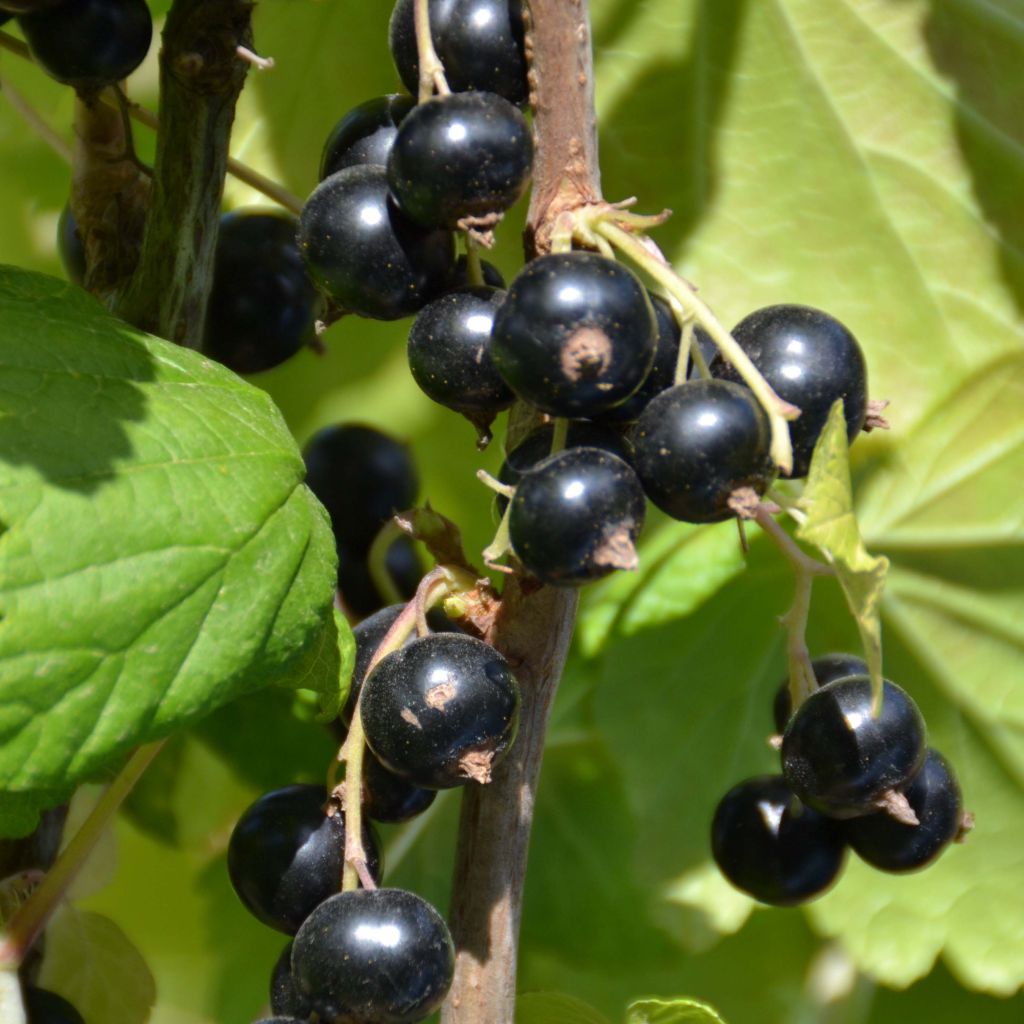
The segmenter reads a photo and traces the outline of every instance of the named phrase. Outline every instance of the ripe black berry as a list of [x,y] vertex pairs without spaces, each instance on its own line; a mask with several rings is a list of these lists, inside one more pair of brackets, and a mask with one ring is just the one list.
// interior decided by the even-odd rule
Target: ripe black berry
[[322,181],[306,202],[300,218],[298,241],[308,268],[314,280],[340,308],[374,319],[390,320],[410,315],[443,290],[451,274],[454,260],[454,239],[449,231],[418,226],[397,208],[389,193],[383,166],[363,165],[346,168]]
[[[868,673],[868,667],[864,660],[851,654],[838,653],[827,655],[814,659],[811,664],[817,686],[820,687],[840,678],[855,675],[864,675]],[[773,715],[776,729],[779,734],[783,733],[790,718],[792,707],[788,676],[780,682],[773,704]]]
[[65,204],[58,221],[57,238],[57,250],[62,266],[69,281],[80,286],[84,284],[87,268],[85,247],[74,216],[70,208],[70,204]]
[[342,117],[332,130],[325,144],[320,164],[320,181],[349,166],[364,165],[385,166],[399,125],[415,104],[413,98],[404,94],[390,94],[368,100],[358,105]]
[[[838,398],[843,399],[849,442],[853,442],[863,426],[867,401],[866,367],[861,349],[852,333],[842,324],[826,313],[813,308],[794,305],[776,305],[755,311],[737,325],[732,334],[757,368],[780,397],[800,408],[801,414],[790,426],[794,458],[792,477],[806,476],[817,439],[826,422],[831,407]],[[712,365],[713,376],[736,381],[740,379],[731,365],[719,357]]]
[[364,814],[376,821],[393,824],[407,821],[425,811],[433,802],[436,797],[436,791],[418,787],[387,770],[369,751],[364,759],[362,785],[362,801]]
[[85,1024],[84,1019],[74,1006],[64,998],[49,990],[29,985],[24,988],[23,1001],[27,1024]]
[[502,212],[512,206],[525,191],[532,165],[533,145],[529,127],[519,109],[492,92],[456,93],[435,98],[418,105],[403,120],[389,154],[386,179],[403,213],[425,226],[456,227],[461,219]]
[[[382,607],[385,599],[378,589],[378,585],[370,569],[368,552],[338,544],[338,588],[345,610],[349,615],[360,618],[372,614]],[[415,545],[409,537],[400,537],[388,546],[385,558],[385,568],[399,596],[407,600],[414,595],[418,584],[424,573],[424,568]]]
[[316,908],[296,935],[292,957],[293,973],[300,990],[309,994],[313,1009],[321,1021],[364,1022],[371,1024],[412,1024],[429,1016],[444,1001],[454,973],[454,949],[446,924],[434,908],[418,896],[400,889],[380,889],[372,891],[357,890],[335,895]]
[[[498,478],[502,483],[515,486],[524,474],[552,452],[553,426],[549,424],[535,429],[507,455],[499,471]],[[632,456],[632,446],[615,428],[588,421],[574,421],[569,423],[564,448],[588,447],[602,449],[630,464]],[[496,499],[499,513],[503,513],[509,499],[499,494]]]
[[635,467],[648,497],[660,508],[675,519],[698,523],[723,521],[734,514],[728,503],[731,495],[740,488],[750,488],[762,495],[775,475],[769,455],[770,429],[767,417],[749,390],[726,380],[691,380],[662,392],[647,405],[632,433]]
[[[475,90],[495,92],[516,105],[524,104],[528,95],[521,0],[429,0],[432,41],[444,66],[449,85],[456,92]],[[413,0],[398,0],[392,14],[389,33],[392,56],[403,82],[414,94],[418,87],[418,61],[413,12]]]
[[311,438],[304,450],[308,486],[326,508],[339,544],[352,552],[366,552],[380,528],[395,512],[404,511],[414,504],[419,485],[417,472],[408,446],[371,427],[357,424],[342,424],[322,429]]
[[[292,935],[314,907],[340,889],[344,857],[345,828],[342,813],[327,816],[325,809],[327,795],[325,787],[314,785],[292,785],[263,795],[245,811],[233,830],[228,847],[228,871],[233,886],[242,903],[260,921],[282,932]],[[371,875],[380,877],[379,841],[369,827],[364,827],[363,842]]]
[[521,477],[509,508],[509,533],[513,551],[527,569],[545,583],[555,586],[576,586],[605,576],[615,570],[636,568],[637,560],[635,542],[644,522],[645,506],[643,491],[632,469],[618,457],[594,447],[567,448],[544,459]]
[[661,297],[651,294],[650,298],[656,321],[656,347],[653,365],[637,391],[624,402],[602,414],[601,419],[610,422],[634,422],[654,397],[674,384],[676,367],[678,361],[681,331],[677,321],[667,301]]
[[586,251],[547,255],[532,261],[515,277],[494,323],[492,350],[496,365],[515,393],[545,413],[572,418],[593,418],[626,400],[638,388],[653,364],[656,340],[656,323],[646,290],[632,272],[615,261]]
[[846,838],[855,851],[871,865],[884,871],[899,872],[916,870],[932,862],[957,835],[961,827],[963,817],[960,792],[954,773],[943,757],[933,749],[928,749],[923,766],[902,791],[919,820],[917,825],[904,824],[883,811],[844,822]]
[[920,768],[925,756],[925,724],[915,703],[903,689],[886,680],[881,711],[877,717],[872,714],[872,690],[868,675],[841,678],[813,692],[793,715],[783,736],[782,765],[786,781],[802,801],[836,818],[850,818],[878,810],[878,802],[888,791],[902,788]]
[[152,20],[146,0],[68,0],[51,8],[20,16],[18,21],[35,60],[53,77],[80,90],[96,89],[127,77],[145,59],[152,37]]
[[290,941],[283,949],[273,969],[270,986],[270,1005],[274,1013],[307,1020],[312,1011],[307,997],[299,991],[292,976],[291,963],[291,952],[294,944]]
[[239,373],[252,374],[281,364],[314,338],[316,321],[321,312],[321,299],[307,273],[295,237],[297,221],[287,214],[262,210],[237,210],[221,218],[204,333],[204,353]]
[[711,830],[712,852],[718,867],[733,884],[761,902],[789,907],[805,901],[825,891],[836,879],[843,863],[845,848],[841,826],[833,820],[800,803],[780,776],[760,776],[743,781],[728,792],[716,808]]
[[469,418],[480,429],[485,430],[498,412],[511,406],[515,397],[495,367],[491,355],[491,333],[494,317],[506,293],[493,288],[472,288],[449,293],[426,306],[417,316],[410,331],[407,348],[410,369],[417,384],[432,400]]
[[422,788],[437,789],[455,787],[471,780],[488,782],[492,771],[511,746],[518,726],[519,690],[509,666],[500,654],[482,641],[461,634],[434,634],[419,638],[383,659],[364,682],[361,709],[368,746],[386,768]]

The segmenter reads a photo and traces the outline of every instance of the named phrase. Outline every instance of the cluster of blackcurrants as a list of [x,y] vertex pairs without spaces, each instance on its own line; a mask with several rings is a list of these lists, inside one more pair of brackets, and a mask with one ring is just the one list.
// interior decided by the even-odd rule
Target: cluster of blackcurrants
[[[453,946],[444,921],[430,905],[410,892],[386,888],[340,892],[345,852],[345,818],[337,798],[322,786],[294,785],[265,794],[245,812],[232,833],[228,853],[229,876],[243,904],[262,922],[293,937],[273,969],[270,986],[271,1010],[287,1021],[305,1021],[315,1012],[320,1020],[370,1021],[391,1024],[421,1020],[438,1007],[450,987],[454,966]],[[361,800],[364,817],[387,823],[405,822],[425,810],[439,790],[488,780],[490,770],[507,752],[515,738],[519,708],[518,686],[506,662],[493,648],[456,630],[441,617],[440,631],[412,639],[370,668],[372,657],[405,606],[384,608],[355,627],[356,659],[353,688],[341,718],[348,725],[358,703],[368,748],[363,768]],[[362,839],[368,874],[377,882],[382,872],[379,842],[372,827],[364,826]]]
[[866,663],[851,655],[837,653],[811,662],[818,687],[793,713],[788,682],[782,682],[775,699],[774,718],[781,740],[782,774],[751,777],[730,790],[716,808],[711,831],[713,857],[731,883],[764,903],[793,906],[821,894],[836,881],[850,845],[866,863],[886,872],[908,872],[927,866],[970,825],[962,810],[960,790],[951,767],[938,752],[925,746],[925,723],[913,699],[899,686],[885,680],[881,708],[876,715]]

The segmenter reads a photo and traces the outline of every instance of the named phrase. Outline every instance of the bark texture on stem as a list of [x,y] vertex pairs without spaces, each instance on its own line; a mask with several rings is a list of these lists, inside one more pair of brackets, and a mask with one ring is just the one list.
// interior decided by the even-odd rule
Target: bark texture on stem
[[251,14],[254,4],[248,0],[175,0],[165,24],[160,64],[160,122],[152,203],[138,268],[116,307],[118,314],[146,330],[192,348],[200,347],[219,223],[221,199],[236,101],[242,88],[249,65],[237,55],[238,46],[252,48]]
[[531,202],[527,220],[526,243],[529,255],[550,251],[550,232],[559,213],[601,200],[596,117],[594,107],[594,83],[588,0],[526,0],[526,50],[529,63],[530,102],[534,112],[535,154]]
[[518,936],[532,818],[548,718],[571,641],[577,602],[577,592],[546,587],[527,594],[516,577],[506,587],[490,641],[509,659],[523,694],[518,738],[512,750],[487,786],[468,785],[463,792],[450,922],[457,953],[455,980],[442,1013],[442,1024],[511,1024],[514,1017]]

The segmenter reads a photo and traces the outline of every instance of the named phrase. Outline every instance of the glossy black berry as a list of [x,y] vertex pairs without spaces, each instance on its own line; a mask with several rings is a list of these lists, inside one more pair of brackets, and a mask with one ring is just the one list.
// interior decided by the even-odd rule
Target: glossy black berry
[[364,813],[375,821],[392,824],[404,822],[419,815],[431,805],[436,797],[436,791],[418,787],[389,771],[368,751],[364,760],[362,786],[362,801]]
[[513,550],[525,567],[543,582],[555,586],[577,586],[602,577],[617,569],[631,569],[637,567],[636,540],[644,523],[645,503],[642,488],[632,469],[618,457],[596,448],[580,447],[563,450],[542,460],[521,477],[509,506],[509,534]]
[[353,552],[366,552],[380,528],[394,513],[406,510],[414,504],[419,486],[418,475],[410,451],[406,445],[371,427],[358,424],[342,424],[322,429],[310,439],[303,451],[307,473],[306,483],[328,511],[338,544]]
[[298,238],[299,246],[313,279],[339,307],[369,318],[389,320],[411,315],[443,290],[450,277],[454,262],[454,239],[448,230],[421,227],[400,211],[389,194],[384,167],[361,165],[347,168],[326,178],[311,194],[301,213]]
[[[373,614],[383,606],[385,600],[370,569],[368,551],[338,545],[338,591],[347,614],[359,618]],[[400,597],[407,600],[413,596],[425,570],[415,545],[408,537],[399,537],[388,547],[385,558],[385,567],[392,584]]]
[[[551,454],[554,427],[549,424],[535,429],[507,455],[499,471],[498,478],[502,483],[515,486],[524,473]],[[616,428],[589,421],[574,421],[569,423],[564,448],[588,447],[602,449],[630,464],[632,456],[632,446]],[[500,494],[496,497],[498,512],[503,514],[509,500]]]
[[[461,254],[456,261],[451,278],[448,283],[448,289],[452,290],[463,289],[477,286],[470,283],[468,264],[466,256]],[[484,286],[497,289],[506,290],[506,283],[504,277],[499,269],[491,263],[485,260],[481,260],[481,269]]]
[[441,789],[462,785],[470,780],[486,782],[515,739],[519,713],[519,688],[506,661],[496,650],[475,638],[458,634],[434,634],[419,638],[383,659],[365,681],[361,701],[361,711],[367,742],[372,752],[388,770],[422,788]]
[[70,204],[66,204],[59,217],[57,232],[57,250],[64,271],[69,281],[80,286],[84,284],[87,268],[85,247],[74,216],[70,208]]
[[0,19],[6,20],[13,14],[23,14],[36,12],[56,6],[68,0],[3,0],[0,4],[0,10],[12,13],[0,15]]
[[656,344],[656,323],[647,291],[632,272],[615,261],[586,251],[546,255],[530,262],[514,279],[494,324],[492,350],[497,367],[516,394],[545,413],[569,418],[593,418],[628,399],[638,388],[652,367]]
[[138,67],[148,52],[152,37],[152,19],[146,0],[69,0],[63,3],[37,12],[20,16],[18,21],[34,58],[53,78],[82,90],[96,89],[125,78]]
[[27,985],[23,993],[23,1002],[27,1024],[85,1024],[84,1019],[74,1006],[64,998],[49,990]]
[[719,868],[730,882],[762,903],[791,907],[819,895],[835,881],[843,864],[845,847],[841,825],[830,818],[800,803],[781,776],[761,776],[746,780],[731,789],[720,802],[715,813],[711,830],[712,853]]
[[322,301],[306,270],[295,237],[297,221],[288,214],[245,208],[228,214],[221,219],[204,331],[204,353],[239,373],[251,374],[270,369],[282,363],[314,339],[316,322],[322,311]]
[[668,302],[659,296],[651,294],[650,298],[656,321],[656,347],[653,365],[637,391],[624,402],[602,414],[602,419],[611,422],[631,422],[637,419],[651,399],[674,384],[680,344],[681,330]]
[[[816,441],[827,420],[831,407],[837,399],[843,399],[849,442],[856,438],[864,423],[867,403],[867,376],[864,358],[856,338],[843,324],[821,310],[797,305],[776,305],[755,311],[738,324],[733,332],[735,338],[767,381],[782,399],[799,407],[802,413],[790,426],[794,458],[792,477],[806,476]],[[713,376],[739,381],[739,376],[730,364],[718,356],[712,367]]]
[[[868,673],[868,666],[864,660],[851,654],[836,653],[815,658],[811,664],[817,686],[820,687],[840,678],[853,675],[863,675]],[[773,703],[773,716],[777,732],[781,734],[785,729],[791,714],[792,706],[788,676],[780,682]]]
[[[340,889],[344,857],[345,828],[342,813],[325,814],[327,794],[324,786],[299,784],[272,791],[262,796],[245,811],[233,830],[228,847],[228,872],[235,891],[248,910],[263,924],[292,935],[314,907]],[[362,836],[370,873],[377,879],[380,869],[379,842],[367,826]]]
[[499,412],[512,405],[515,397],[494,365],[491,355],[491,334],[494,317],[504,298],[505,292],[490,288],[470,288],[445,295],[429,304],[417,315],[409,334],[407,350],[411,373],[417,384],[432,400],[469,418],[481,429],[485,429]]
[[[524,104],[528,96],[522,6],[520,0],[429,0],[432,41],[445,68],[447,81],[454,91],[480,90],[493,92],[518,105]],[[404,84],[414,94],[418,88],[418,61],[413,12],[413,0],[398,0],[391,17],[389,39],[393,59]]]
[[904,824],[883,811],[844,822],[846,840],[864,860],[878,869],[891,872],[914,871],[931,863],[959,833],[963,817],[960,789],[950,766],[937,751],[929,748],[922,767],[902,791],[918,819],[918,825]]
[[296,936],[292,957],[293,973],[300,990],[309,994],[315,1012],[322,1021],[376,1024],[413,1024],[428,1017],[444,1001],[454,973],[454,948],[446,924],[434,908],[418,896],[400,889],[380,889],[372,891],[351,891],[331,897],[312,913]]
[[729,506],[729,497],[740,488],[751,488],[760,496],[775,476],[770,458],[770,429],[767,417],[749,390],[731,382],[715,380],[691,380],[662,392],[649,403],[633,429],[634,465],[648,497],[667,514],[679,520],[701,523],[726,520],[735,514]]
[[325,144],[320,164],[320,181],[349,166],[370,165],[385,166],[400,123],[416,104],[413,98],[405,94],[389,94],[365,101],[346,113],[333,128]]
[[399,128],[388,158],[387,181],[403,213],[425,226],[456,227],[462,219],[503,212],[513,205],[525,191],[532,167],[533,147],[531,132],[520,110],[495,93],[453,93],[423,102],[407,115]]
[[792,716],[783,737],[782,764],[786,781],[801,800],[834,817],[848,818],[876,811],[879,799],[889,791],[903,787],[919,769],[925,757],[925,723],[915,703],[903,689],[885,680],[882,707],[877,718],[872,712],[872,689],[868,675],[841,678],[813,692]]
[[299,991],[293,979],[291,965],[291,952],[294,944],[289,941],[282,951],[273,969],[270,986],[270,1003],[273,1013],[306,1020],[312,1011],[308,998]]

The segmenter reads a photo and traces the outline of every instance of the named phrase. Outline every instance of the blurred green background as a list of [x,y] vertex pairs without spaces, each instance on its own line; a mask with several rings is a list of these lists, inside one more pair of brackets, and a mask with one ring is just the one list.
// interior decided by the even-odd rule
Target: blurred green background
[[[786,566],[756,539],[744,559],[731,526],[696,529],[651,518],[638,573],[609,580],[585,593],[578,643],[555,710],[531,856],[521,954],[521,989],[570,992],[617,1021],[633,996],[690,995],[712,1002],[731,1024],[869,1024],[1024,1021],[1024,545],[1024,355],[1021,312],[1024,299],[1024,4],[1007,0],[591,0],[605,197],[638,196],[641,211],[674,210],[655,238],[728,326],[757,306],[789,300],[824,307],[852,327],[867,351],[873,396],[890,398],[893,431],[862,438],[853,451],[859,514],[869,547],[894,559],[884,605],[886,674],[913,692],[929,722],[931,739],[956,765],[977,830],[929,871],[905,878],[886,877],[851,862],[836,890],[804,910],[756,910],[708,865],[707,828],[716,800],[745,775],[772,770],[770,698],[785,669],[779,617],[791,596]],[[265,1005],[268,972],[284,940],[250,919],[229,891],[223,853],[234,819],[259,792],[296,779],[321,779],[332,745],[288,694],[271,692],[233,706],[167,746],[101,857],[118,865],[88,887],[78,906],[111,915],[146,958],[158,984],[154,1024],[245,1024]],[[315,185],[321,144],[336,120],[358,101],[399,87],[385,45],[390,4],[332,0],[267,0],[255,12],[257,49],[277,61],[274,71],[249,75],[232,152],[303,196]],[[332,421],[366,421],[411,441],[424,481],[422,497],[462,525],[469,552],[479,552],[494,531],[491,502],[473,472],[500,464],[500,441],[480,456],[470,425],[430,403],[415,387],[403,362],[406,325],[351,320],[330,328],[325,357],[309,352],[252,381],[272,393],[300,442]],[[68,192],[68,170],[0,96],[0,183],[8,203],[0,260],[56,273],[55,224]],[[446,904],[458,794],[445,794],[426,817],[389,834],[389,879]],[[72,97],[26,64],[0,52],[0,76],[69,139]],[[812,652],[851,648],[856,636],[838,593],[820,585],[811,621]],[[511,278],[520,260],[521,211],[503,222],[494,261]],[[132,97],[156,107],[154,54],[131,82]],[[89,1024],[129,1024],[132,1000],[113,998]],[[231,181],[227,206],[266,202]],[[63,960],[50,966],[55,988],[81,968]],[[152,154],[152,133],[138,129],[139,151]],[[90,963],[103,978],[102,941]]]

